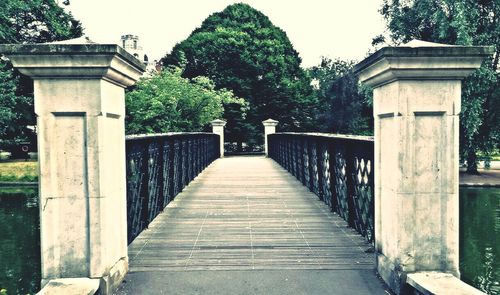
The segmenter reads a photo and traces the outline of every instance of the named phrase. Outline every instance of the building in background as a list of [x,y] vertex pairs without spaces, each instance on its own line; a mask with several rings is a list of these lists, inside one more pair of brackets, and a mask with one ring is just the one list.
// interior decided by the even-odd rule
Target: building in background
[[121,36],[120,46],[124,48],[128,52],[144,63],[146,66],[146,71],[143,75],[150,75],[159,71],[157,69],[158,60],[150,61],[148,57],[144,52],[142,47],[139,42],[139,38],[137,35],[127,34]]

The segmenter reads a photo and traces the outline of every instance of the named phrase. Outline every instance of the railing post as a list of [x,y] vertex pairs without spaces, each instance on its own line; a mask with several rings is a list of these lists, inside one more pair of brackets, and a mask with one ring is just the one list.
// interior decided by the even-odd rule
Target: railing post
[[266,119],[268,120],[262,121],[262,122],[264,126],[264,134],[265,150],[265,154],[267,158],[269,155],[268,136],[269,134],[273,134],[276,133],[276,127],[279,122],[275,120],[271,119]]
[[358,64],[355,69],[361,82],[374,88],[373,92],[375,127],[375,242],[378,272],[387,284],[397,293],[404,291],[406,276],[411,273],[425,271],[446,272],[459,277],[459,232],[458,169],[459,157],[458,150],[460,101],[461,97],[461,80],[479,67],[484,59],[493,52],[492,48],[452,46],[419,41],[413,41],[400,47],[385,47]]
[[224,157],[224,128],[226,124],[226,121],[220,119],[216,119],[211,122],[212,127],[213,131],[212,132],[218,135],[219,135],[220,141],[220,156],[221,158]]
[[133,85],[145,70],[143,64],[117,45],[88,44],[86,40],[74,40],[64,43],[20,45],[0,45],[0,51],[6,55],[20,72],[34,79],[35,112],[37,116],[40,178],[39,183],[42,277],[42,287],[51,279],[84,277],[99,280],[101,294],[109,294],[120,283],[128,269],[127,241],[125,141],[124,119],[125,111],[124,88]]

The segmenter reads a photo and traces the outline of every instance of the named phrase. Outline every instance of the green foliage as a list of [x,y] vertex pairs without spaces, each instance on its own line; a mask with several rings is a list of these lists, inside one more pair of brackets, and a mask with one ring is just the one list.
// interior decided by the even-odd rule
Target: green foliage
[[40,43],[53,41],[64,40],[81,36],[83,31],[80,22],[74,19],[71,15],[66,13],[54,0],[2,0],[2,8],[0,11],[0,43]]
[[217,88],[229,88],[239,97],[245,98],[249,103],[250,108],[247,116],[244,120],[238,110],[227,106],[224,116],[228,122],[226,129],[228,141],[246,142],[251,144],[262,142],[262,121],[271,117],[281,122],[278,130],[307,130],[312,128],[315,118],[315,109],[317,102],[310,85],[310,79],[300,67],[300,59],[284,31],[273,25],[265,15],[246,4],[229,5],[225,10],[211,15],[185,40],[175,46],[172,51],[163,60],[164,66],[186,64],[185,77],[191,78],[202,75],[214,80]]
[[[82,36],[83,30],[79,22],[74,19],[71,15],[66,13],[54,0],[2,0],[0,12],[0,43],[36,43],[63,40]],[[11,63],[2,59],[0,63],[0,105],[0,142],[16,139],[26,138],[25,129],[26,125],[35,125],[35,119],[33,107],[32,80],[13,69]]]
[[[413,39],[450,44],[465,45],[492,45],[496,47],[496,51],[491,60],[487,60],[476,73],[464,80],[462,94],[461,133],[461,144],[460,149],[462,157],[468,161],[468,171],[472,173],[477,172],[477,161],[476,152],[481,151],[488,154],[500,145],[500,127],[498,106],[500,102],[500,81],[498,71],[498,67],[500,55],[500,22],[498,18],[500,7],[500,0],[422,0],[408,1],[394,0],[390,1],[385,0],[381,12],[386,20],[392,41],[396,43],[406,42]],[[376,42],[381,42],[380,35]]]
[[355,64],[353,61],[344,61],[339,59],[333,60],[323,57],[319,66],[315,66],[309,69],[309,74],[318,85],[316,92],[321,105],[327,107],[323,108],[323,112],[319,114],[319,121],[320,131],[324,132],[365,135],[373,135],[373,125],[371,103],[372,98],[371,93],[366,87],[362,86],[358,83],[358,78],[353,74],[352,69]]
[[35,120],[33,112],[33,99],[27,96],[17,94],[17,90],[19,83],[19,76],[12,68],[11,63],[0,59],[0,139],[19,137],[23,137],[24,131],[23,127],[29,123],[33,124]]
[[190,79],[181,77],[182,72],[181,68],[169,68],[150,78],[140,80],[133,91],[126,93],[126,134],[153,133],[188,131],[199,131],[211,121],[221,117],[224,111],[224,105],[239,106],[239,111],[244,114],[246,106],[244,99],[235,97],[231,91],[223,89],[215,90],[215,84],[205,76],[200,76]]

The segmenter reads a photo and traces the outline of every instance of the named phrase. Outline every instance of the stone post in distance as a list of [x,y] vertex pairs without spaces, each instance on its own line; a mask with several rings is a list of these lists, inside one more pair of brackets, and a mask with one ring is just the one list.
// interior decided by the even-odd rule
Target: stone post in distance
[[265,146],[264,144],[265,150],[265,154],[267,158],[269,155],[268,138],[267,138],[269,134],[273,134],[276,133],[276,126],[277,126],[279,122],[275,120],[271,119],[266,119],[268,120],[262,121],[262,122],[264,126],[264,138]]
[[220,119],[216,119],[216,120],[211,121],[212,128],[212,132],[215,134],[219,135],[220,141],[220,156],[221,158],[224,157],[224,128],[226,124],[226,121]]

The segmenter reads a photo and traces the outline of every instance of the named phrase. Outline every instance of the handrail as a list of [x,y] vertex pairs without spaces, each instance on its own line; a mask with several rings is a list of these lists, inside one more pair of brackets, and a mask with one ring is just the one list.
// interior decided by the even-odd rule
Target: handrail
[[277,133],[268,135],[269,149],[269,156],[286,169],[313,192],[332,209],[336,212],[369,241],[374,242],[374,141],[373,137],[348,135],[317,133],[289,133]]
[[325,133],[315,133],[311,132],[307,133],[289,132],[281,132],[276,134],[290,135],[299,136],[320,137],[326,138],[343,139],[355,140],[364,141],[374,141],[374,136],[353,135],[347,134]]
[[219,157],[219,136],[212,133],[199,133],[195,132],[181,133],[171,133],[136,135],[130,135],[126,137],[127,212],[128,238],[129,243],[146,228],[149,224],[178,193],[205,168],[212,162]]
[[182,136],[199,135],[210,135],[214,133],[202,132],[169,132],[167,133],[162,133],[144,134],[140,134],[126,135],[126,140],[137,140],[149,138],[158,138],[167,136],[174,137]]

